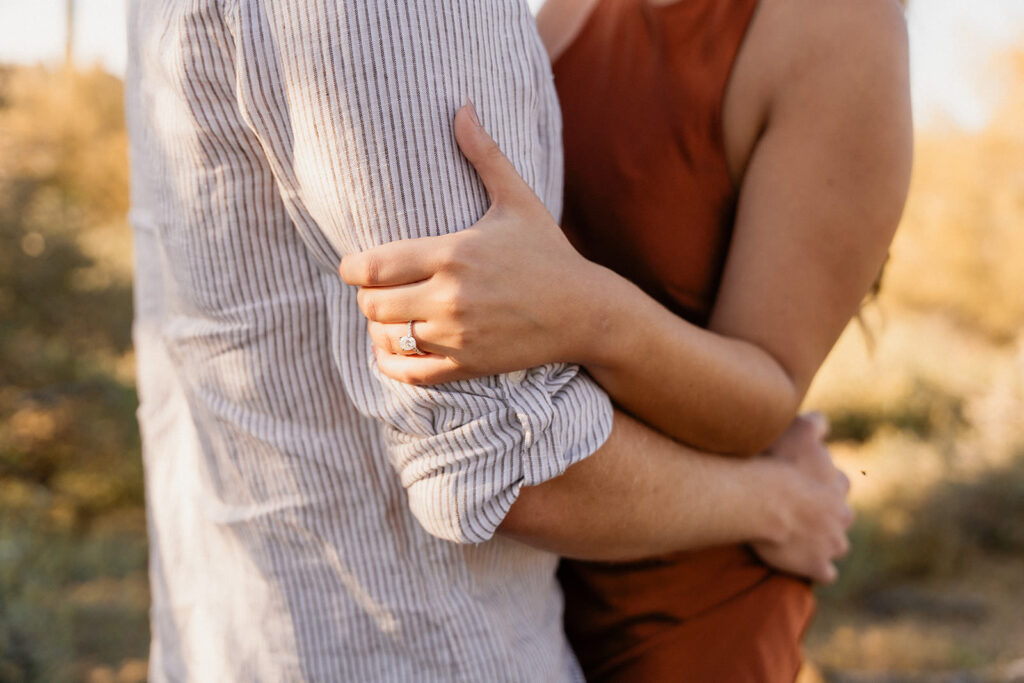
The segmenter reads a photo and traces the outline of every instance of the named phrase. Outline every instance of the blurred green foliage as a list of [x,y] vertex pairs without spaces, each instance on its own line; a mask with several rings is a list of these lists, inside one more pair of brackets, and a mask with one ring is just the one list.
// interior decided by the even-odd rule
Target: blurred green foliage
[[[0,681],[82,679],[93,665],[114,664],[129,656],[144,656],[146,644],[145,545],[140,450],[134,416],[136,404],[130,346],[131,305],[126,154],[121,81],[101,71],[70,72],[27,68],[0,70],[0,478]],[[120,634],[114,626],[119,618],[131,625]]]
[[854,551],[842,565],[839,583],[820,593],[822,606],[809,638],[809,651],[829,681],[1018,681],[1024,668],[1024,412],[1024,210],[1024,53],[1017,53],[993,66],[1007,71],[1008,87],[988,128],[978,132],[938,127],[917,134],[915,166],[907,209],[895,241],[879,299],[865,310],[876,342],[869,351],[856,327],[847,331],[816,380],[807,405],[826,411],[833,423],[833,453],[853,479],[852,501],[859,515],[851,534]]

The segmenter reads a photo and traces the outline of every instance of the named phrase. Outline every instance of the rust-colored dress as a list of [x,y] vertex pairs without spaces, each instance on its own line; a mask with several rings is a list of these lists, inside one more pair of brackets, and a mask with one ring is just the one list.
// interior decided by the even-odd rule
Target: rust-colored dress
[[[722,101],[732,67],[758,0],[682,0],[659,8],[643,0],[600,0],[579,35],[553,66],[563,113],[566,160],[565,231],[587,258],[616,270],[680,316],[702,326],[708,322],[731,236],[737,192],[730,178],[723,145]],[[808,584],[770,570],[746,547],[736,546],[684,553],[624,564],[563,562],[559,575],[566,595],[566,630],[590,681],[734,683],[793,682],[800,666],[800,639],[814,609]]]

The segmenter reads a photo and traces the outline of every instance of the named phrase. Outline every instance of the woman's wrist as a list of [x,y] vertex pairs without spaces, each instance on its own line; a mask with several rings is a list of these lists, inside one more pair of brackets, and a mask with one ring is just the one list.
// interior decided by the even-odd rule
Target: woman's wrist
[[794,497],[795,468],[778,460],[763,456],[758,456],[746,462],[750,466],[746,471],[751,478],[750,489],[752,509],[749,514],[752,525],[750,543],[780,543],[789,537],[794,517],[786,506]]
[[644,305],[645,295],[635,285],[608,268],[588,261],[579,281],[582,288],[574,304],[573,330],[567,350],[567,360],[584,365],[592,370],[618,367],[622,361],[622,354],[627,350],[633,352],[638,351],[636,334],[639,327],[631,322],[634,312]]

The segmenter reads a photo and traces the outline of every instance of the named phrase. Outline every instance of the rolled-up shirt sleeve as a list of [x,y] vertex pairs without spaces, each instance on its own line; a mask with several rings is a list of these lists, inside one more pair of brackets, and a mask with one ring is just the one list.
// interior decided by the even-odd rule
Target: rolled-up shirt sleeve
[[607,395],[575,365],[555,364],[516,373],[428,388],[408,386],[386,378],[378,371],[354,291],[335,274],[340,256],[394,240],[441,234],[467,228],[483,215],[489,206],[484,188],[457,148],[452,130],[453,116],[467,96],[475,102],[485,126],[555,216],[560,212],[562,163],[559,114],[547,59],[525,2],[514,0],[227,0],[221,8],[231,29],[237,63],[236,93],[242,115],[261,145],[293,222],[321,269],[324,296],[331,320],[334,363],[354,404],[381,424],[390,461],[407,491],[412,512],[429,533],[455,542],[476,543],[491,538],[523,487],[540,484],[597,450],[611,432],[612,410]]

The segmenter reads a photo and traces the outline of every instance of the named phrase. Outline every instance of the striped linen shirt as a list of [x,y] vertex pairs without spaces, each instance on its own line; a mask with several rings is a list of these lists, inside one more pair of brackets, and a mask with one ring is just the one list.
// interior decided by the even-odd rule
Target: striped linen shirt
[[454,144],[453,113],[468,95],[517,168],[557,216],[561,193],[560,119],[550,69],[529,10],[520,0],[131,0],[127,109],[131,138],[136,275],[136,340],[151,549],[152,618],[151,681],[560,681],[580,678],[561,628],[561,598],[553,575],[557,557],[493,535],[522,487],[546,481],[599,448],[611,430],[609,398],[574,365],[554,365],[436,388],[415,388],[386,379],[377,369],[355,294],[335,273],[341,255],[389,241],[451,232],[472,225],[488,208],[485,190]]

